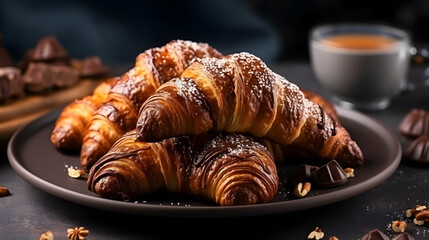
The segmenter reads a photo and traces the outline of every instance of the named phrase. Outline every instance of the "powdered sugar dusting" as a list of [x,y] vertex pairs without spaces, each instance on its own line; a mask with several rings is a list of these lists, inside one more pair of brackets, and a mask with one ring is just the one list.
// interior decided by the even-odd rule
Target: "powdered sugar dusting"
[[297,85],[290,82],[287,79],[280,75],[276,73],[273,73],[277,82],[281,84],[279,85],[286,87],[284,88],[288,88],[292,91],[295,92],[299,92],[300,90],[298,86]]
[[267,151],[266,147],[259,143],[250,139],[241,134],[235,133],[229,134],[219,134],[210,141],[208,142],[203,152],[208,150],[206,149],[211,149],[216,148],[225,150],[221,156],[221,158],[233,156],[241,156],[244,152],[244,154],[248,154],[252,151],[259,149],[264,149]]
[[322,121],[321,116],[322,116],[321,111],[317,104],[315,104],[309,100],[305,99],[304,102],[305,109],[304,114],[305,118],[313,117],[313,118],[317,119],[317,122],[321,122]]
[[184,69],[194,62],[198,58],[210,57],[219,58],[223,55],[206,43],[196,42],[185,40],[177,39],[179,40],[174,40],[167,44],[168,47],[172,49],[176,54],[182,64]]
[[203,98],[202,94],[199,89],[198,89],[196,84],[192,79],[186,78],[180,77],[182,78],[178,78],[174,79],[175,83],[177,87],[177,94],[182,97],[191,100],[192,103],[197,103],[200,108],[204,107],[203,103]]
[[201,59],[197,59],[196,61],[200,62],[209,72],[216,73],[217,76],[221,78],[225,78],[227,76],[232,76],[233,74],[233,69],[228,59],[222,58],[223,59],[209,58],[203,58]]
[[187,40],[177,39],[179,40],[174,40],[169,43],[168,45],[172,45],[173,47],[179,51],[181,51],[181,49],[187,49],[187,51],[191,51],[195,52],[199,51],[208,53],[208,52],[213,49],[206,43],[195,42]]
[[262,60],[254,55],[247,52],[243,52],[239,53],[230,55],[230,58],[237,63],[240,67],[240,71],[242,75],[249,79],[252,79],[252,81],[244,81],[244,84],[248,85],[252,84],[250,87],[253,95],[260,99],[263,97],[264,92],[271,92],[273,83],[272,80],[274,78],[274,74],[266,65]]
[[[241,52],[229,55],[221,59],[207,58],[197,59],[198,62],[203,65],[204,69],[208,72],[225,81],[231,79],[234,81],[236,97],[242,97],[241,102],[248,104],[253,104],[248,108],[252,111],[258,112],[262,106],[272,106],[276,103],[273,101],[280,101],[279,103],[287,113],[302,119],[305,106],[303,104],[305,99],[304,95],[300,90],[298,86],[290,82],[283,77],[275,73],[270,69],[266,65],[261,59],[254,55],[247,52]],[[237,105],[235,108],[236,113],[232,114],[238,119],[247,117],[241,114],[249,114],[248,110],[243,112],[241,107]],[[224,84],[213,84],[219,88],[222,88]],[[273,98],[266,97],[272,94]],[[253,121],[251,118],[246,120]],[[318,109],[310,109],[312,111]],[[233,126],[231,129],[235,129]]]
[[298,86],[290,82],[282,76],[276,73],[274,73],[276,82],[275,85],[280,89],[279,92],[282,92],[287,93],[285,97],[280,99],[282,100],[284,105],[289,109],[294,109],[294,111],[298,112],[302,112],[306,108],[305,103],[303,106],[302,104],[304,99],[304,95],[300,90]]

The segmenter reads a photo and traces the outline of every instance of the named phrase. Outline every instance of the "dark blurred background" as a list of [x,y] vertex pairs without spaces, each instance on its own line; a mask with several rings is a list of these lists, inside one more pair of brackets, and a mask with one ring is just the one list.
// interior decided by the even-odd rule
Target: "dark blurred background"
[[161,46],[173,39],[182,39],[206,42],[225,54],[243,51],[251,52],[267,62],[301,60],[308,60],[307,38],[309,30],[317,24],[348,21],[375,22],[393,25],[410,31],[415,42],[429,42],[429,32],[426,25],[429,21],[429,0],[389,1],[371,1],[367,0],[353,1],[329,0],[286,0],[268,1],[256,0],[242,1],[238,0],[142,1],[103,1],[99,0],[89,1],[42,1],[0,0],[0,32],[3,36],[3,44],[16,61],[20,60],[28,49],[33,48],[39,39],[48,35],[54,35],[72,57],[81,58],[92,55],[99,55],[107,64],[118,64],[133,61],[138,54],[148,48]]

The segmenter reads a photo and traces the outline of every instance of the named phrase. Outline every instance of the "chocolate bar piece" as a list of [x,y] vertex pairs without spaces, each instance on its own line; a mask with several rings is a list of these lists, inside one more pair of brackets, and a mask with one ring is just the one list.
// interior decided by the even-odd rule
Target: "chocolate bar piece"
[[20,69],[19,69],[15,67],[1,67],[0,70],[0,100],[5,100],[12,97],[15,97],[23,95],[23,85],[21,73]]
[[414,236],[413,238],[408,232],[405,232],[401,233],[393,237],[391,240],[414,240]]
[[54,87],[66,87],[70,86],[74,84],[79,80],[78,71],[72,68],[67,66],[57,65],[52,65],[44,63],[30,63],[27,70],[23,76],[23,80],[25,85],[25,89],[29,92],[36,93],[43,92],[51,89]]
[[429,164],[429,139],[427,136],[423,135],[413,141],[407,149],[404,155],[406,158],[412,161],[420,163],[425,163]]
[[23,77],[24,86],[26,91],[34,93],[37,93],[45,91],[49,89],[52,89],[54,85],[53,78],[49,69],[49,65],[44,63],[30,63],[30,64]]
[[71,61],[67,51],[63,47],[57,40],[54,36],[48,36],[47,37],[41,38],[38,42],[35,48],[27,50],[25,56],[20,64],[20,66],[23,72],[26,72],[29,64],[35,62],[40,62],[50,64],[70,66],[71,65]]
[[35,48],[31,53],[31,60],[34,61],[45,61],[62,60],[70,58],[67,52],[63,47],[57,40],[55,37],[51,36],[47,36],[40,39],[37,44]]
[[404,117],[399,125],[399,132],[403,135],[410,138],[415,138],[424,135],[429,137],[429,112],[422,109],[413,109]]
[[50,65],[50,69],[52,73],[53,81],[55,86],[60,88],[69,87],[75,84],[79,79],[79,75],[78,70],[75,69],[71,67],[60,65]]
[[109,72],[108,68],[103,64],[99,56],[92,56],[84,59],[83,59],[82,63],[82,67],[80,71],[80,76],[83,77],[98,77],[107,76]]
[[379,230],[377,229],[373,229],[360,238],[362,240],[390,240],[390,238],[385,234]]
[[313,179],[315,183],[318,187],[325,188],[335,187],[345,183],[347,181],[347,177],[346,174],[342,168],[338,163],[336,160],[333,160],[320,167],[316,170],[312,172]]

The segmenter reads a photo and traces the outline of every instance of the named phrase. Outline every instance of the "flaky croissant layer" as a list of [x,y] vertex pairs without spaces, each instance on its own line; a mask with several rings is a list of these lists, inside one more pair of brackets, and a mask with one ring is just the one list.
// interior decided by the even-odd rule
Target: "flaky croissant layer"
[[272,71],[257,57],[248,53],[230,54],[222,59],[209,58],[197,59],[185,70],[181,76],[164,84],[144,102],[139,112],[139,118],[137,122],[137,140],[142,141],[156,141],[185,134],[197,135],[211,131],[220,131],[248,133],[255,137],[262,137],[283,145],[290,145],[312,153],[324,159],[335,159],[344,167],[348,166],[355,167],[363,164],[363,156],[359,147],[342,125],[319,105],[307,99],[299,87]]
[[275,163],[271,155],[265,147],[249,137],[239,134],[226,134],[191,136],[182,136],[155,143],[137,142],[135,130],[126,134],[115,143],[107,154],[100,159],[90,170],[88,180],[88,188],[103,197],[116,199],[131,200],[141,197],[146,194],[162,190],[167,190],[174,193],[181,193],[209,199],[220,205],[236,205],[264,203],[272,200],[278,189],[279,180]]
[[106,100],[108,93],[113,85],[114,85],[119,78],[111,78],[101,83],[94,89],[93,94],[74,101],[67,105],[62,111],[57,119],[50,137],[51,142],[57,149],[71,152],[80,150],[81,148],[84,130],[88,122],[97,108]]
[[207,44],[180,40],[174,40],[163,46],[149,49],[138,55],[134,67],[122,76],[109,92],[107,98],[95,112],[86,126],[83,136],[83,142],[81,152],[81,164],[84,169],[89,169],[100,157],[104,155],[115,141],[126,132],[135,128],[136,123],[138,116],[138,111],[142,103],[162,84],[173,78],[177,77],[196,59],[206,57],[221,57],[222,55],[216,50]]

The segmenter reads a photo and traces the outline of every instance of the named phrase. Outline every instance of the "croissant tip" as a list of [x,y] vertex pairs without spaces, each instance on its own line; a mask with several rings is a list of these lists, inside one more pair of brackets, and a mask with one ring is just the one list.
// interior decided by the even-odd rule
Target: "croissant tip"
[[[83,147],[82,149],[80,159],[81,166],[85,171],[89,171],[91,168],[99,158],[93,156],[94,155],[93,152],[85,151]],[[92,153],[92,155],[91,154],[88,153]]]
[[56,148],[63,151],[68,152],[74,152],[79,151],[81,147],[82,141],[80,141],[81,138],[75,134],[67,134],[60,130],[55,130],[51,133],[50,140],[51,142],[54,146]]
[[352,141],[353,142],[349,142],[348,146],[348,150],[346,156],[344,157],[344,161],[342,161],[341,165],[344,167],[358,167],[362,165],[363,165],[364,159],[363,154],[356,142]]
[[92,187],[94,192],[105,198],[117,199],[121,199],[125,201],[129,199],[127,194],[124,193],[121,187],[121,185],[119,181],[116,177],[107,175],[101,178],[97,179],[97,181]]
[[248,189],[244,188],[235,188],[234,190],[228,191],[228,193],[223,196],[224,200],[225,201],[222,201],[220,205],[226,206],[243,205],[255,204],[258,202],[258,198],[255,193],[254,193]]
[[155,142],[163,140],[162,136],[161,138],[162,133],[161,131],[163,128],[172,129],[167,126],[168,122],[162,120],[162,112],[157,109],[152,109],[147,109],[143,111],[140,115],[139,120],[136,126],[136,136],[138,141],[151,142]]

